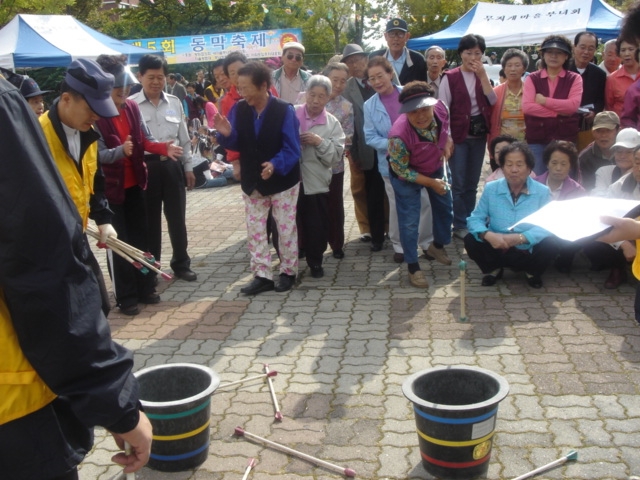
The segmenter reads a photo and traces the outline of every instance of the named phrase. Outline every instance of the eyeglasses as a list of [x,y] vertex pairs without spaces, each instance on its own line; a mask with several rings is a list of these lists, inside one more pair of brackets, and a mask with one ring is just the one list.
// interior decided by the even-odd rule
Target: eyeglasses
[[405,31],[397,30],[394,30],[387,32],[387,34],[389,37],[396,38],[401,38],[405,37],[406,33]]
[[295,58],[296,61],[298,62],[302,61],[303,57],[299,54],[295,55],[291,53],[286,56],[286,57],[288,60],[292,60]]

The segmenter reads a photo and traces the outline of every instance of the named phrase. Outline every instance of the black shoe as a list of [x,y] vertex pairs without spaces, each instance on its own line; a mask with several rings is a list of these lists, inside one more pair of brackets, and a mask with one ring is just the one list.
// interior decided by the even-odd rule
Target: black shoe
[[285,292],[291,290],[294,284],[295,280],[295,276],[281,273],[278,279],[275,284],[275,288],[274,288],[276,292]]
[[377,252],[382,250],[383,246],[383,244],[381,243],[372,243],[370,249],[373,252]]
[[186,269],[184,270],[174,271],[175,276],[183,280],[191,282],[192,281],[196,281],[197,279],[197,274],[191,270],[190,269]]
[[500,269],[484,276],[481,285],[484,286],[492,286],[496,284],[497,280],[501,279],[503,275],[503,270],[501,267]]
[[262,277],[256,277],[246,285],[240,290],[242,294],[249,295],[255,295],[264,292],[274,290],[275,286],[273,281]]
[[122,314],[129,316],[134,316],[139,314],[140,310],[136,304],[132,304],[134,305],[123,306],[119,306],[119,309]]
[[153,293],[138,299],[139,303],[148,304],[146,305],[156,304],[160,303],[161,299],[160,295],[156,293]]
[[557,271],[561,273],[568,274],[571,272],[572,263],[571,260],[567,261],[563,259],[559,258],[555,260],[554,265]]
[[539,275],[532,275],[528,273],[526,273],[527,282],[530,287],[538,289],[542,287],[543,283]]
[[623,283],[627,281],[626,271],[621,268],[612,268],[608,277],[604,284],[604,288],[609,289],[615,289],[619,287]]
[[333,258],[338,259],[343,259],[345,255],[343,250],[337,250],[333,252]]
[[370,234],[369,233],[365,233],[360,236],[360,241],[363,242],[371,242],[372,238]]
[[395,263],[403,263],[404,261],[404,255],[403,253],[399,253],[395,252],[393,256],[393,259]]
[[311,276],[314,278],[322,278],[324,275],[324,271],[322,266],[311,266],[310,268],[311,272]]

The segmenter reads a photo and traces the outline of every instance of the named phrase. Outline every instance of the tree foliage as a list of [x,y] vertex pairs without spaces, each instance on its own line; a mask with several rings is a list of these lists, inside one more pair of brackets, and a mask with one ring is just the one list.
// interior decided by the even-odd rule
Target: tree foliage
[[0,26],[4,26],[18,14],[65,14],[67,7],[72,6],[77,0],[0,0]]

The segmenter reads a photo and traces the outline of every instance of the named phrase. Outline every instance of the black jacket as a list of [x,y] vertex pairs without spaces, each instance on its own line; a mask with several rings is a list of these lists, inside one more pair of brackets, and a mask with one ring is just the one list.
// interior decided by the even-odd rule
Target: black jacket
[[[408,55],[407,61],[405,63],[398,78],[400,85],[404,85],[411,81],[428,81],[427,76],[427,69],[426,62],[423,55],[416,51],[407,49]],[[383,56],[387,59],[388,48],[378,50],[370,53],[369,58],[376,56]]]
[[0,425],[0,476],[4,479],[42,479],[62,475],[78,464],[92,445],[92,428],[98,424],[120,434],[134,428],[138,421],[138,385],[131,372],[133,365],[132,353],[112,341],[108,323],[101,311],[101,300],[96,278],[85,262],[90,253],[80,218],[53,161],[39,123],[17,89],[4,80],[0,79],[0,218],[0,287],[23,352],[40,376],[58,398],[44,408],[22,418]]
[[575,64],[572,60],[569,69],[569,70],[581,75],[583,81],[583,92],[581,102],[581,106],[586,105],[593,104],[595,113],[598,113],[604,110],[605,98],[605,87],[607,75],[603,70],[593,63],[589,63],[584,72],[580,74],[575,66]]

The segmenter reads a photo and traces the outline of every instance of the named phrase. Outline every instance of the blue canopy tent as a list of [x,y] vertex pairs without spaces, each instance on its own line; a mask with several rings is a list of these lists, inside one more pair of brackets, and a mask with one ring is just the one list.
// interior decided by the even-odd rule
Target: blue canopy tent
[[110,37],[88,27],[71,16],[65,15],[25,15],[19,14],[0,30],[0,66],[8,69],[46,67],[66,67],[76,58],[96,59],[100,54],[127,55],[129,64],[135,64],[145,54],[151,53],[163,55],[161,51],[151,50],[130,45]]
[[422,51],[433,45],[437,45],[444,49],[457,49],[460,38],[465,35],[471,33],[482,35],[485,39],[486,45],[493,47],[509,47],[540,44],[545,37],[551,34],[562,34],[572,39],[580,31],[591,31],[604,40],[616,38],[620,30],[623,14],[602,0],[566,0],[564,1],[533,5],[508,5],[479,2],[449,27],[434,34],[409,40],[407,45],[410,49]]

